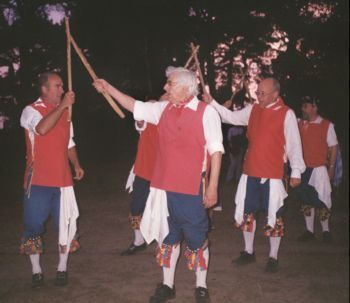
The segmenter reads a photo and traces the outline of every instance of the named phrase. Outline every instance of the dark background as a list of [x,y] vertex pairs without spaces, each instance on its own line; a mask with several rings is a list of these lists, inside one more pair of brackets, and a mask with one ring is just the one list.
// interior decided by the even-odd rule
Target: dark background
[[[179,0],[117,1],[102,0],[95,2],[79,0],[71,1],[0,1],[0,6],[3,11],[9,7],[13,8],[16,16],[15,22],[10,26],[2,14],[0,21],[0,64],[10,66],[8,77],[0,79],[0,110],[11,118],[5,130],[0,130],[1,150],[0,173],[1,199],[15,195],[21,195],[20,189],[25,153],[23,132],[19,125],[19,117],[24,106],[36,100],[38,95],[34,85],[37,75],[44,70],[59,70],[65,81],[66,75],[66,40],[64,26],[50,23],[42,9],[45,4],[60,4],[70,17],[71,32],[98,75],[106,79],[123,91],[139,99],[158,98],[163,92],[166,67],[170,65],[183,65],[190,54],[190,41],[200,45],[199,57],[202,65],[206,62],[206,80],[215,98],[222,102],[230,97],[232,78],[239,70],[233,64],[233,57],[241,54],[243,59],[252,58],[258,63],[262,71],[261,76],[274,76],[281,81],[282,94],[287,104],[299,113],[299,99],[306,94],[318,97],[322,101],[321,113],[334,122],[342,148],[346,180],[348,180],[349,81],[348,38],[349,21],[348,1],[314,1],[315,5],[331,7],[332,15],[314,18],[312,13],[303,13],[311,3],[303,0],[231,1],[183,1]],[[82,164],[86,166],[90,161],[104,161],[122,154],[127,148],[133,158],[138,135],[133,131],[132,114],[126,113],[126,119],[120,119],[101,96],[92,88],[91,79],[73,50],[73,87],[77,97],[73,112],[75,136]],[[265,66],[259,57],[267,50],[267,43],[277,41],[270,36],[275,28],[287,32],[288,49],[272,61],[272,66]],[[219,42],[229,46],[229,51],[223,55],[224,63],[215,65],[213,56]],[[226,85],[215,90],[215,72],[228,71]],[[20,62],[20,68],[16,73],[11,67],[13,62]],[[341,190],[348,198],[348,186],[343,186]],[[230,45],[230,40],[239,37],[245,38]],[[12,48],[18,48],[19,56],[13,53]],[[265,17],[257,17],[257,13],[263,13]],[[295,47],[301,40],[300,50]]]

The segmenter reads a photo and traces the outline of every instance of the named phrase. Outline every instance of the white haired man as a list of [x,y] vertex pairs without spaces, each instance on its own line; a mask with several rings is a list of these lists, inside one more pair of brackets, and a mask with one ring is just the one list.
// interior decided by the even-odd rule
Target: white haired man
[[305,165],[303,160],[301,142],[296,117],[293,111],[286,106],[280,96],[280,84],[275,78],[267,78],[259,83],[257,92],[258,102],[239,111],[233,112],[215,102],[210,95],[205,96],[205,100],[211,104],[219,113],[223,122],[236,125],[247,125],[247,136],[249,143],[245,158],[243,172],[238,185],[235,201],[236,205],[235,216],[236,224],[243,232],[245,247],[240,256],[232,262],[238,265],[244,265],[255,262],[255,256],[253,248],[256,226],[256,214],[260,211],[267,213],[267,220],[264,230],[264,235],[270,238],[270,252],[268,261],[265,268],[265,272],[276,272],[278,268],[278,254],[281,238],[284,234],[284,224],[282,214],[284,200],[287,196],[282,180],[284,173],[284,164],[287,157],[292,169],[290,184],[293,188],[299,185],[301,173],[305,170]]
[[[216,111],[197,99],[197,79],[194,73],[184,68],[167,68],[167,81],[164,88],[168,95],[168,101],[149,104],[137,101],[116,89],[103,80],[97,80],[94,84],[98,91],[106,91],[110,94],[125,108],[134,113],[135,120],[143,120],[158,125],[159,141],[157,153],[157,161],[151,183],[151,188],[141,226],[143,232],[142,225],[146,215],[148,206],[159,203],[167,206],[166,211],[169,215],[167,221],[167,231],[158,237],[157,261],[159,265],[163,267],[163,283],[158,285],[154,294],[150,299],[149,303],[163,303],[175,297],[174,279],[176,266],[180,251],[180,243],[184,237],[187,244],[185,255],[187,259],[188,268],[196,272],[196,282],[195,297],[197,303],[210,302],[206,282],[209,254],[207,237],[208,225],[208,217],[205,209],[214,205],[217,201],[217,188],[223,150],[220,118]],[[203,198],[202,176],[205,170],[205,159],[208,152],[211,158],[211,177]],[[147,241],[147,234],[143,234]]]

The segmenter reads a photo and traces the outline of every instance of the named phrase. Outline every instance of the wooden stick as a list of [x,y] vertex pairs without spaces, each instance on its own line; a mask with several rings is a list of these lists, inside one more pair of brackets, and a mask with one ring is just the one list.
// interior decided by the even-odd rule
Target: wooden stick
[[[70,36],[70,40],[76,52],[80,58],[85,67],[92,78],[94,80],[98,79],[97,75],[96,74],[92,68],[81,50],[78,46],[71,34]],[[110,105],[118,115],[122,118],[126,117],[125,116],[118,106],[114,101],[110,95],[105,92],[102,92],[103,95]]]
[[184,68],[188,68],[189,64],[191,63],[194,58],[196,52],[197,53],[198,51],[200,46],[198,45],[197,47],[196,45],[195,52],[192,51],[191,55],[187,61],[184,67]]
[[[68,87],[68,91],[72,91],[73,90],[72,85],[72,76],[71,57],[71,52],[70,33],[69,18],[67,17],[65,18],[65,22],[67,41],[67,75]],[[69,106],[68,111],[68,122],[72,121],[72,106]]]
[[200,65],[197,54],[195,51],[195,47],[193,43],[191,43],[191,48],[194,55],[194,57],[197,68],[199,74],[200,82],[202,87],[203,93],[205,93],[207,92],[205,86],[205,84],[202,72],[200,66]]

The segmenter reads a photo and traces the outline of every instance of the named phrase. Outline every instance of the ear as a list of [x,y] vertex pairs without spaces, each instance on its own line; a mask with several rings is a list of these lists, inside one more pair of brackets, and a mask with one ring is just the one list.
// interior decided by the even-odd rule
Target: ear
[[42,85],[41,88],[41,94],[47,94],[48,92],[48,87],[46,85]]

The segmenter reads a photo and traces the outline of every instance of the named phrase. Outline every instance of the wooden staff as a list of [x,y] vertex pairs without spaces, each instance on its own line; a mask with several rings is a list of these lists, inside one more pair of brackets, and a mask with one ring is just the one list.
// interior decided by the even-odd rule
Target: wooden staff
[[[69,18],[67,17],[65,18],[65,22],[67,41],[67,75],[68,87],[68,91],[72,91],[72,77],[71,58],[71,52],[70,33]],[[68,111],[68,121],[69,123],[72,119],[72,106],[69,106]]]
[[191,63],[194,58],[195,55],[198,51],[200,46],[198,46],[200,45],[196,46],[194,53],[192,50],[192,53],[188,60],[187,61],[184,67],[184,68],[188,68],[189,64]]
[[206,93],[205,83],[204,80],[203,75],[201,71],[200,65],[197,54],[195,51],[196,48],[195,47],[193,43],[191,43],[191,46],[192,52],[194,55],[194,57],[197,68],[199,74],[200,82],[202,87],[203,93]]
[[[78,46],[71,34],[70,36],[70,40],[76,52],[80,58],[85,67],[92,78],[94,80],[98,79],[98,78],[96,74],[92,68],[81,50]],[[118,106],[113,100],[111,96],[105,92],[102,92],[103,95],[110,105],[118,115],[122,118],[126,117],[125,116]]]

